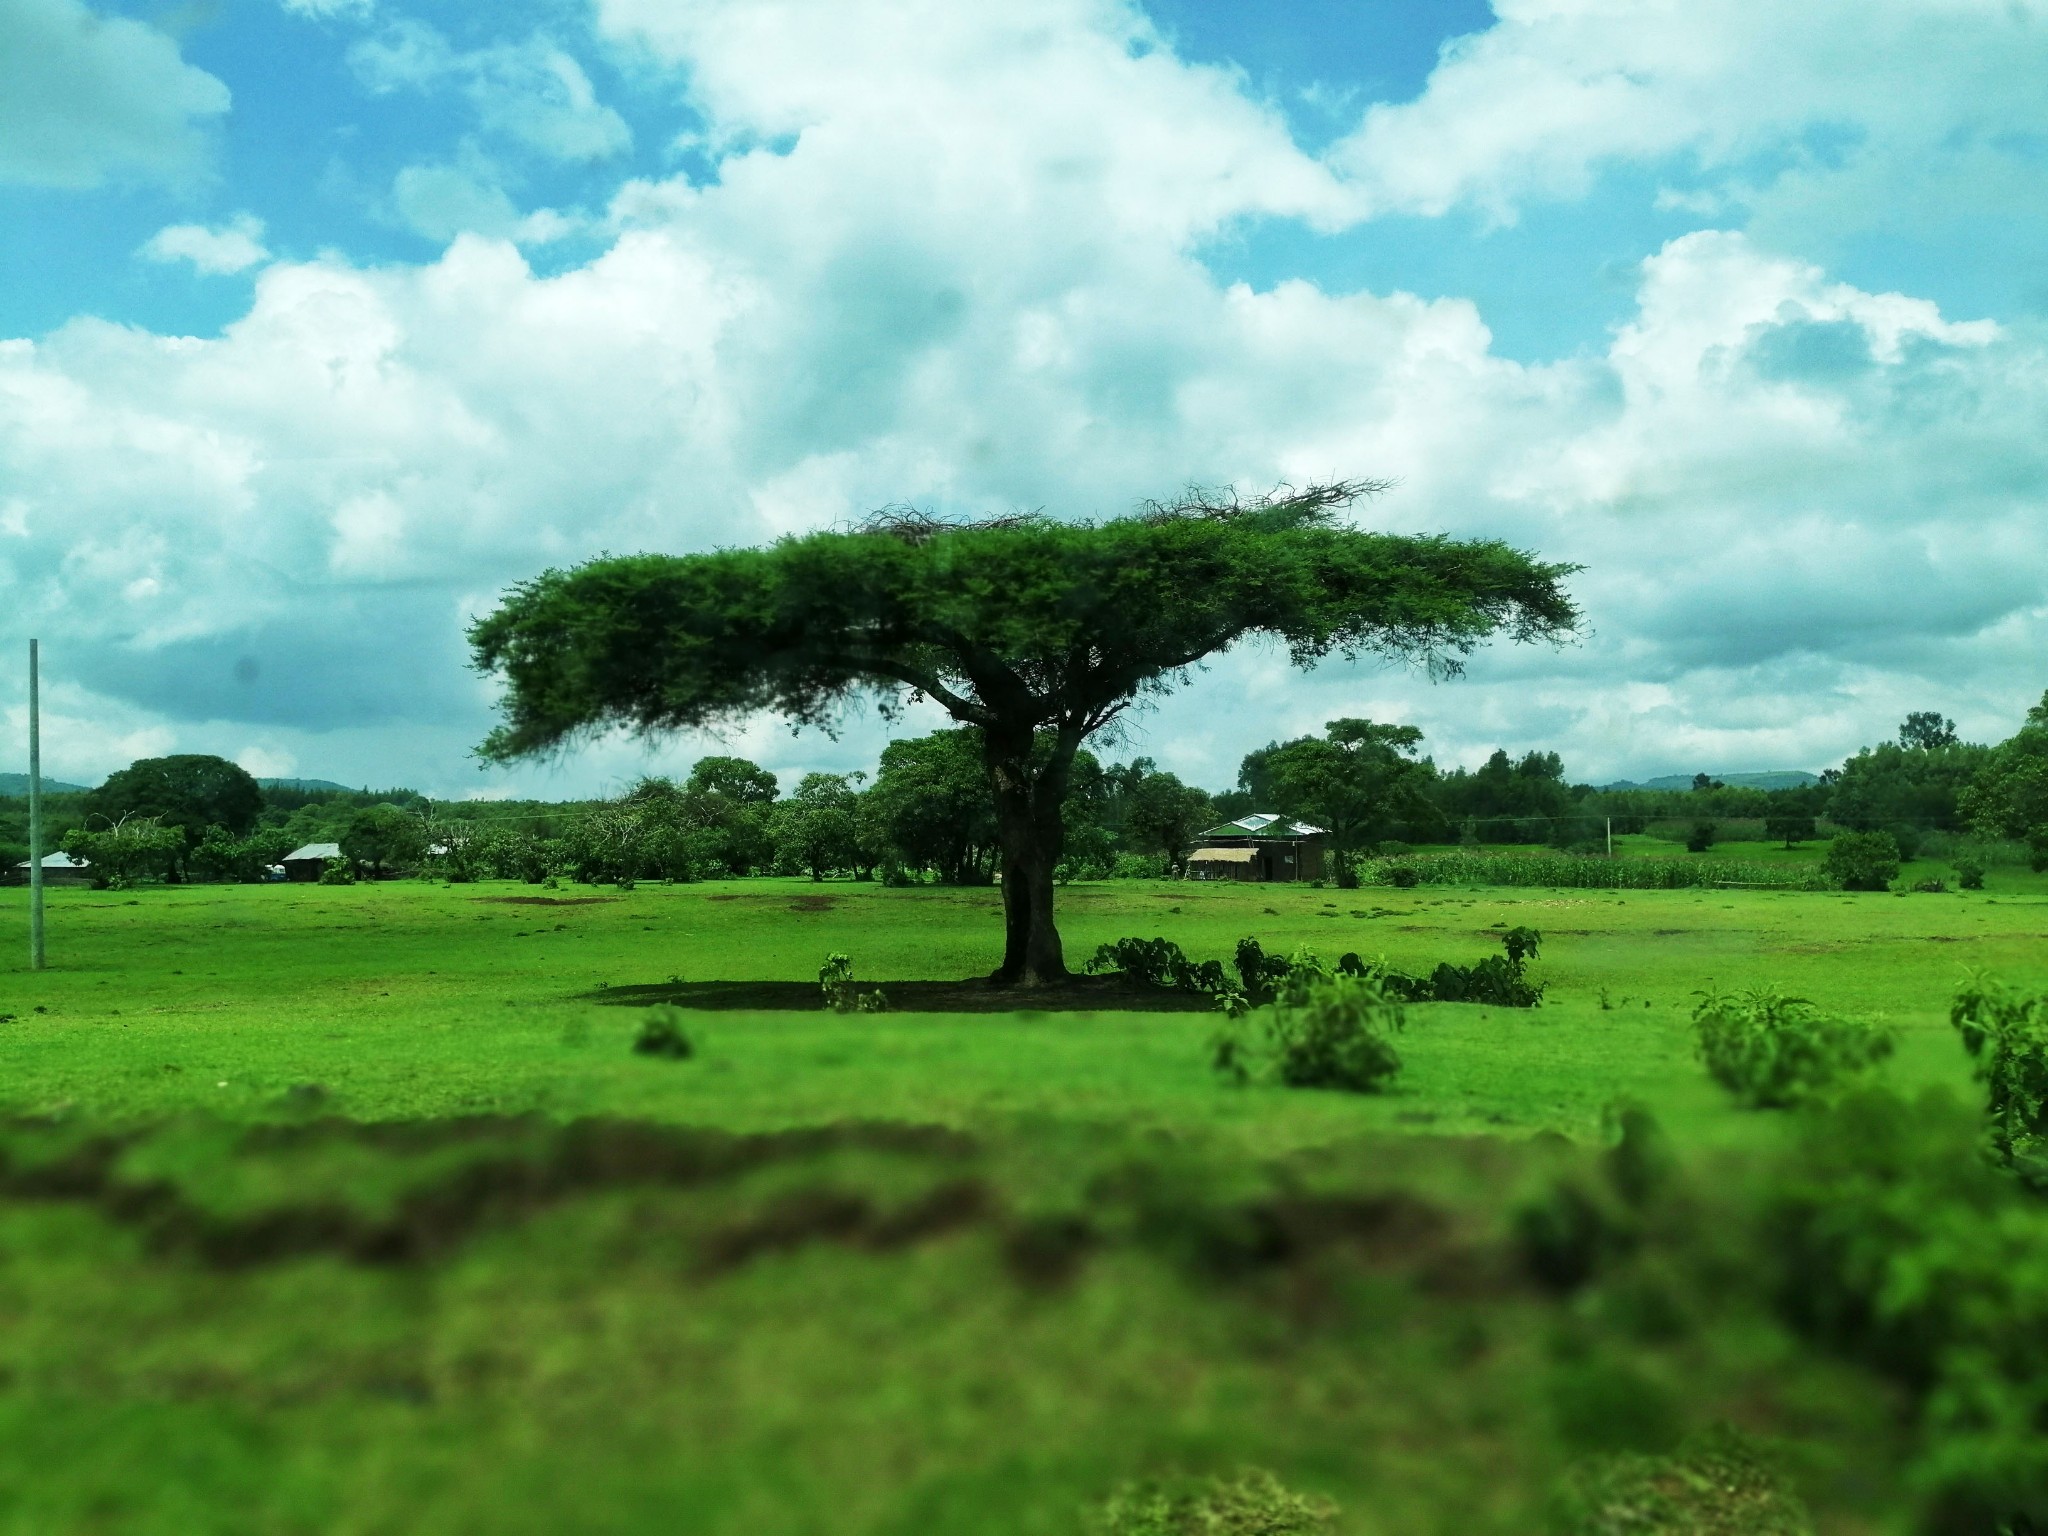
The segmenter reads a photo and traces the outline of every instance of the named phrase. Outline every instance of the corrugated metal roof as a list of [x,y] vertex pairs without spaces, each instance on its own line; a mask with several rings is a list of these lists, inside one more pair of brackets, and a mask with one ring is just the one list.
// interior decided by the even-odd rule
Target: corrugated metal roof
[[[55,852],[44,856],[40,862],[45,870],[58,869],[81,869],[90,867],[89,860],[75,859],[63,852]],[[26,871],[31,868],[30,861],[23,860],[15,868]]]
[[1281,839],[1324,835],[1328,830],[1300,820],[1286,818],[1276,813],[1253,813],[1234,821],[1214,827],[1201,834],[1204,838],[1259,837]]
[[305,860],[329,860],[344,857],[337,843],[316,843],[306,845],[286,855],[283,862],[291,862]]

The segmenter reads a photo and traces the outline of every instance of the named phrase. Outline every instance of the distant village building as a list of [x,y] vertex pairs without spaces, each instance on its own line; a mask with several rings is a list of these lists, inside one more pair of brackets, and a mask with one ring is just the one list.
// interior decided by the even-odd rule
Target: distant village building
[[329,862],[343,857],[339,844],[332,842],[308,844],[286,855],[281,862],[287,881],[318,882]]
[[1316,880],[1324,877],[1326,829],[1272,813],[1255,813],[1203,832],[1188,862],[1190,878],[1255,882]]
[[[63,885],[88,885],[92,879],[89,862],[61,852],[55,852],[42,857],[43,882],[46,886]],[[14,873],[17,881],[26,883],[31,871],[30,862],[25,860],[16,865]]]

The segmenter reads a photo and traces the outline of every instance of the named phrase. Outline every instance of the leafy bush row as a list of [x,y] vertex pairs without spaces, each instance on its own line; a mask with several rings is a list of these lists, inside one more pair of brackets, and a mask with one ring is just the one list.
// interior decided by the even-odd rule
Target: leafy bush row
[[[1101,946],[1085,966],[1089,974],[1121,973],[1149,985],[1206,994],[1234,1015],[1278,1001],[1303,965],[1321,971],[1321,963],[1303,950],[1290,959],[1268,954],[1254,937],[1240,939],[1234,954],[1234,978],[1216,961],[1193,962],[1170,939],[1129,937]],[[1487,957],[1465,967],[1444,961],[1425,977],[1400,970],[1382,957],[1368,961],[1351,951],[1341,956],[1333,973],[1367,982],[1394,1000],[1407,1003],[1464,1002],[1516,1008],[1534,1007],[1540,1002],[1545,985],[1530,983],[1524,975],[1526,963],[1540,952],[1541,935],[1533,929],[1518,926],[1502,935],[1504,955]]]
[[1444,884],[1605,889],[1676,889],[1736,885],[1808,890],[1827,888],[1827,881],[1814,866],[1712,858],[1666,859],[1617,859],[1561,853],[1501,854],[1454,851],[1365,860],[1357,866],[1361,884],[1376,886]]

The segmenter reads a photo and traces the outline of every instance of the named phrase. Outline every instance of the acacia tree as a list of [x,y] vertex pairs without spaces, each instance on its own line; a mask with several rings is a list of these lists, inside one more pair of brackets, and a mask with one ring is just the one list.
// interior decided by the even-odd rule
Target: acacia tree
[[1568,636],[1578,617],[1560,582],[1571,570],[1496,542],[1364,532],[1338,522],[1337,512],[1383,485],[1340,481],[1246,500],[1197,492],[1120,519],[1085,524],[1025,515],[957,525],[910,512],[881,513],[853,530],[788,537],[764,549],[608,558],[524,582],[469,632],[477,668],[505,680],[501,723],[479,750],[495,762],[549,752],[592,732],[622,726],[643,733],[711,726],[765,710],[828,729],[855,695],[873,695],[884,712],[927,698],[976,731],[998,817],[1006,946],[995,981],[1043,985],[1067,976],[1054,915],[1054,872],[1063,844],[1063,806],[1076,750],[1135,705],[1168,692],[1199,662],[1252,635],[1279,638],[1302,668],[1332,654],[1421,660],[1443,675],[1479,642],[1500,633],[1525,640]]

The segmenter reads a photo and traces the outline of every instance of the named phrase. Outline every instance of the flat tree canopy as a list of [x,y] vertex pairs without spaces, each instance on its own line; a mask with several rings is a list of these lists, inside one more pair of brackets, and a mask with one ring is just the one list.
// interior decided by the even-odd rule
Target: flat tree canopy
[[651,733],[710,726],[765,711],[830,729],[849,700],[867,694],[886,712],[925,697],[977,731],[997,808],[1006,922],[1005,957],[993,979],[1038,985],[1067,976],[1052,906],[1069,772],[1078,746],[1139,702],[1166,693],[1197,663],[1255,634],[1279,638],[1302,668],[1330,655],[1418,660],[1445,675],[1479,642],[1502,633],[1520,641],[1569,637],[1579,616],[1560,583],[1575,567],[1546,563],[1497,541],[1367,533],[1338,522],[1337,512],[1383,485],[1344,481],[1247,500],[1198,493],[1097,524],[1024,515],[956,525],[905,512],[879,514],[857,529],[787,537],[766,548],[608,558],[523,582],[469,632],[477,667],[506,681],[501,723],[479,750],[494,762],[542,754],[609,727]]

